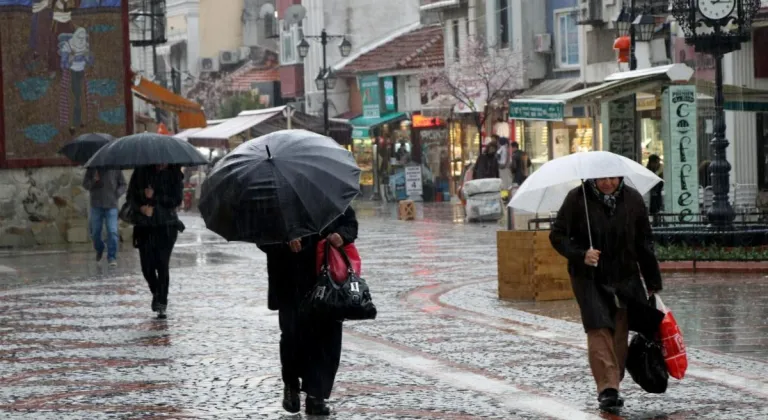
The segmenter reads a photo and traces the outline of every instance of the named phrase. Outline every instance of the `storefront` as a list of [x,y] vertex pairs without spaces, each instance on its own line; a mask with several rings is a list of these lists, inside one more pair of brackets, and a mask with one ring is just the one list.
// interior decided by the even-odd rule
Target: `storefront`
[[456,114],[454,119],[449,124],[449,146],[450,174],[453,182],[449,186],[451,195],[455,195],[458,190],[461,186],[463,173],[468,169],[468,167],[476,161],[480,147],[481,139],[472,114]]
[[449,131],[445,121],[437,117],[427,117],[420,115],[413,115],[411,122],[411,128],[415,147],[413,155],[414,160],[422,163],[426,177],[423,178],[423,197],[425,201],[449,201],[451,196],[451,168]]
[[401,124],[408,121],[408,114],[395,112],[376,118],[359,117],[349,121],[352,126],[352,152],[361,171],[360,184],[363,197],[371,197],[379,195],[382,190],[380,185],[387,185],[389,176],[393,166],[401,165],[410,162],[412,149],[411,140],[410,124]]
[[555,102],[521,98],[510,100],[509,117],[515,121],[515,137],[523,150],[527,153],[533,165],[532,171],[536,170],[549,160],[573,153],[600,149],[599,139],[595,135],[594,119],[586,116],[586,106],[566,106],[565,101]]

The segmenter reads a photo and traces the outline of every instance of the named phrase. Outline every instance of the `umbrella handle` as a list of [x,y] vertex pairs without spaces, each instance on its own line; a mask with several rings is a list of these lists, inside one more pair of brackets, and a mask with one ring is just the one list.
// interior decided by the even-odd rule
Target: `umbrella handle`
[[593,250],[593,241],[591,231],[591,227],[589,214],[587,198],[586,193],[586,189],[584,184],[584,180],[583,179],[581,185],[583,193],[585,210],[589,241],[590,245],[590,250]]

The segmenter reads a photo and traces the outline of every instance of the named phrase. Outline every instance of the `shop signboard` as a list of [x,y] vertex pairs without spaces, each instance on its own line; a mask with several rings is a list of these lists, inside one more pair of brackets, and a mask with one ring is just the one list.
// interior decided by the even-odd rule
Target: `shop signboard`
[[392,112],[396,111],[396,101],[395,86],[394,77],[389,76],[382,78],[384,90],[384,104],[386,112]]
[[672,85],[664,92],[662,108],[664,143],[665,211],[677,215],[678,222],[682,223],[694,221],[695,216],[699,211],[698,153],[696,89],[695,85]]
[[363,139],[370,138],[370,129],[367,127],[353,127],[352,132],[352,138],[355,139]]
[[509,105],[509,118],[517,120],[557,121],[563,121],[564,117],[564,103],[557,101],[516,101],[512,100]]
[[369,75],[359,77],[359,85],[362,102],[363,114],[363,118],[380,118],[381,114],[380,83],[378,75]]
[[412,165],[405,168],[406,191],[409,197],[422,195],[423,191],[422,178],[422,171],[420,165]]
[[607,104],[608,111],[607,114],[608,122],[604,125],[607,129],[608,151],[625,157],[634,161],[638,161],[637,155],[636,132],[636,98],[634,94],[629,96],[612,101]]

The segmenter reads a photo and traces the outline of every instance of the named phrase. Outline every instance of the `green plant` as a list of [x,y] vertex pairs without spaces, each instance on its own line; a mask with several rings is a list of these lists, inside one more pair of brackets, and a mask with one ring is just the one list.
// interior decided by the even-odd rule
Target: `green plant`
[[231,118],[235,117],[243,111],[261,109],[265,108],[264,104],[261,102],[260,97],[257,93],[252,93],[242,93],[231,96],[223,100],[219,108],[217,115],[220,118]]
[[730,248],[714,246],[695,247],[680,245],[672,245],[668,246],[656,246],[656,252],[657,258],[661,261],[690,261],[694,260],[703,261],[768,261],[768,248],[764,247],[736,247]]

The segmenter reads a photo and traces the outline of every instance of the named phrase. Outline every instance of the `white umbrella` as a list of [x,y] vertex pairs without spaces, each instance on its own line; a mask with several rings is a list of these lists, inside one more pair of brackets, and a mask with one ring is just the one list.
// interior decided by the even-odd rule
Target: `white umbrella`
[[636,162],[622,156],[613,153],[601,151],[576,153],[549,161],[531,175],[519,188],[510,202],[508,207],[533,213],[546,213],[558,211],[567,195],[572,189],[582,185],[584,180],[615,177],[623,177],[625,184],[634,188],[644,195],[656,185],[664,181],[652,172]]

